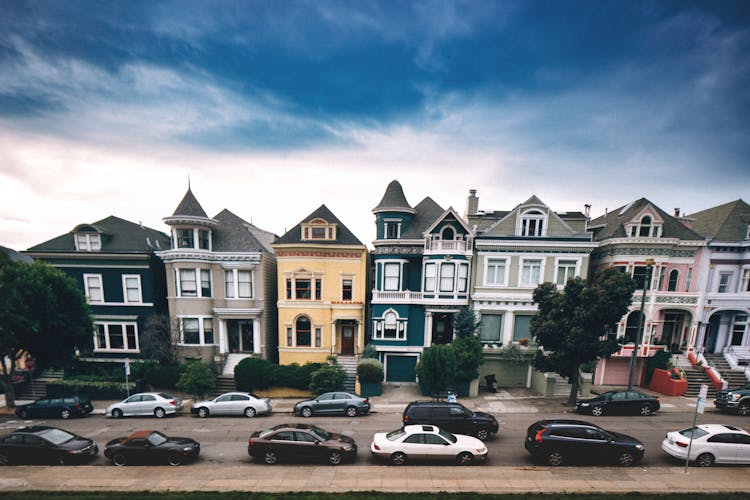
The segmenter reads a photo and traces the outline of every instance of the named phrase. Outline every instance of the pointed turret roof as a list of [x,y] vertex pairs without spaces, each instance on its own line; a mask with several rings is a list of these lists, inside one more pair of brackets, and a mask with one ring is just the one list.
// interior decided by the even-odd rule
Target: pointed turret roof
[[186,193],[173,214],[173,216],[190,216],[207,218],[207,214],[193,194],[189,187]]
[[741,241],[745,239],[750,223],[750,205],[741,199],[740,199],[704,210],[691,215],[686,218],[692,219],[692,229],[706,237],[722,241]]
[[[363,245],[359,239],[323,204],[275,241],[273,245],[304,243],[304,244],[327,245]],[[336,240],[303,240],[301,228],[302,224],[308,223],[315,219],[322,219],[331,224],[336,224]]]
[[403,212],[414,213],[415,209],[411,207],[406,199],[401,185],[397,180],[393,180],[389,184],[380,202],[372,211],[375,213],[383,211],[398,212]]

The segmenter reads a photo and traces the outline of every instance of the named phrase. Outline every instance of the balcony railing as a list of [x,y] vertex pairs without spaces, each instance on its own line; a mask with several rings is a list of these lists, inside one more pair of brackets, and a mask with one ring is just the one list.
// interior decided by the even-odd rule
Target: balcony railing
[[469,237],[467,239],[451,240],[441,240],[435,239],[435,240],[428,238],[425,241],[425,252],[444,253],[457,253],[455,254],[471,253],[473,246],[473,238]]
[[469,296],[468,292],[432,292],[410,291],[384,291],[372,290],[372,301],[375,303],[431,303],[448,302],[457,303],[467,302]]

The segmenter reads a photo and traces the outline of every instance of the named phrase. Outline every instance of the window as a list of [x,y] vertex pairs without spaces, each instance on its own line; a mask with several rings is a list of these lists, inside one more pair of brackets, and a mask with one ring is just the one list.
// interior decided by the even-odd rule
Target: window
[[195,269],[179,269],[179,295],[185,297],[197,297],[197,286]]
[[628,315],[625,331],[625,342],[634,342],[638,338],[640,327],[640,323],[641,313],[638,311],[634,311]]
[[542,260],[539,259],[522,259],[521,280],[520,286],[537,286],[540,282]]
[[455,239],[455,232],[451,226],[447,226],[443,228],[441,235],[441,239],[443,240],[450,241]]
[[502,337],[502,325],[503,315],[499,314],[482,314],[480,322],[480,339],[482,342],[493,343],[499,342]]
[[530,332],[530,324],[533,317],[532,315],[515,315],[514,319],[514,323],[513,340],[518,341],[521,339],[531,339],[532,336]]
[[426,263],[424,270],[424,291],[435,292],[436,268],[436,263]]
[[732,273],[721,272],[720,274],[718,292],[721,293],[726,293],[730,292],[730,284]]
[[532,237],[539,237],[544,235],[544,223],[545,215],[541,212],[534,209],[523,214],[521,220],[521,236]]
[[[252,271],[235,269],[225,271],[225,278],[226,294],[227,298],[252,298],[253,294],[252,279]],[[288,287],[286,292],[290,293],[291,291]]]
[[322,328],[316,326],[315,331],[315,346],[317,347],[321,347],[322,337]]
[[287,327],[286,332],[287,330],[287,346],[293,346],[293,330],[291,327]]
[[636,283],[636,289],[643,290],[645,285],[646,289],[650,288],[651,283],[651,279],[652,269],[647,266],[635,266],[633,272],[633,278]]
[[451,292],[454,290],[455,264],[442,263],[440,267],[440,292]]
[[742,283],[741,292],[750,292],[750,268],[747,268],[743,270],[742,279]]
[[78,251],[99,251],[101,248],[101,241],[99,233],[76,233],[75,237],[76,247]]
[[296,346],[305,346],[309,347],[311,344],[311,324],[309,319],[305,316],[300,316],[297,320],[295,324],[296,328]]
[[301,226],[302,232],[302,240],[336,240],[336,224],[330,224],[323,219],[317,218]]
[[194,248],[194,233],[193,229],[176,229],[177,241],[177,248]]
[[114,350],[123,351],[138,351],[139,347],[137,329],[137,324],[133,322],[116,323],[112,322],[101,323],[97,322],[95,326],[94,347],[96,351]]
[[295,298],[298,300],[307,300],[311,299],[311,279],[295,279]]
[[89,303],[100,303],[104,302],[104,297],[102,283],[102,275],[84,274],[85,295]]
[[506,280],[506,259],[495,259],[491,258],[487,260],[487,265],[485,275],[485,285],[492,285],[497,286],[504,285]]
[[666,271],[666,267],[659,267],[659,273],[656,285],[656,290],[663,290],[664,285],[665,281]]
[[214,339],[213,318],[209,317],[203,317],[201,318],[180,318],[180,329],[182,336],[182,343],[189,345],[210,345],[214,344]]
[[383,327],[383,338],[394,339],[397,337],[398,323],[396,314],[392,312],[384,314]]
[[213,323],[212,318],[203,318],[203,332],[204,344],[214,344]]
[[468,272],[468,264],[459,264],[458,269],[457,285],[458,285],[457,292],[467,292]]
[[375,322],[373,338],[378,339],[405,340],[406,336],[406,320],[399,318],[397,313],[394,310],[390,309],[384,313],[382,320]]
[[641,237],[649,237],[651,234],[651,216],[644,216],[641,220],[640,224],[639,235]]
[[396,239],[400,237],[400,228],[401,224],[397,222],[385,222],[385,239]]
[[315,283],[315,300],[321,300],[322,294],[322,280],[316,278]]
[[293,284],[292,279],[287,279],[286,282],[286,298],[290,301],[293,297]]
[[559,260],[557,267],[557,274],[556,283],[558,286],[562,286],[566,285],[568,281],[576,276],[577,261],[573,260]]
[[124,302],[129,303],[142,303],[140,275],[123,275],[122,278],[123,282]]
[[198,235],[199,247],[200,249],[209,250],[210,248],[210,239],[209,234],[210,234],[208,230],[198,230]]
[[691,282],[692,278],[692,274],[693,270],[692,267],[688,268],[687,275],[685,283],[685,290],[686,292],[690,291]]
[[236,298],[235,283],[235,270],[229,270],[225,272],[225,294],[226,298]]
[[653,222],[652,217],[648,215],[644,215],[641,219],[639,223],[635,223],[630,226],[630,237],[647,237],[656,238],[660,237],[661,225]]
[[342,301],[349,301],[353,300],[353,283],[352,279],[343,279],[342,282]]
[[200,269],[201,283],[201,297],[211,297],[211,277],[210,270],[206,269]]
[[383,284],[383,289],[386,291],[400,291],[400,273],[401,265],[398,263],[385,263],[383,266],[384,279]]
[[668,288],[667,291],[676,291],[677,289],[679,275],[679,271],[675,269],[673,269],[669,274]]

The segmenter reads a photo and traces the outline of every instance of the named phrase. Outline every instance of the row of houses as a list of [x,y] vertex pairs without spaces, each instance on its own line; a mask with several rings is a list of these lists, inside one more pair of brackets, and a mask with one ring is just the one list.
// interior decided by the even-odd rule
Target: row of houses
[[415,365],[424,347],[452,342],[452,317],[463,306],[471,306],[480,320],[479,334],[488,354],[513,344],[526,344],[530,339],[529,326],[536,309],[531,297],[535,287],[544,281],[563,286],[570,277],[591,278],[599,269],[615,266],[632,275],[638,285],[631,309],[611,334],[622,339],[623,349],[610,359],[599,361],[596,384],[627,383],[628,363],[644,312],[643,342],[637,354],[641,360],[664,348],[676,353],[701,352],[744,356],[750,343],[750,206],[741,199],[686,216],[676,209],[671,215],[644,197],[592,219],[589,205],[581,212],[556,212],[535,196],[508,210],[480,209],[476,190],[470,190],[463,215],[427,197],[412,207],[398,181],[393,180],[373,210],[376,230],[371,251],[323,204],[280,237],[251,224],[226,209],[209,218],[189,188],[173,214],[164,218],[170,235],[114,217],[76,226],[71,232],[30,248],[25,254],[61,268],[79,282],[95,314],[94,351],[82,355],[91,359],[121,360],[140,357],[150,315],[168,316],[181,359],[205,359],[227,375],[242,357],[259,356],[284,364],[324,361],[331,354],[353,367],[366,344],[373,345],[385,367],[387,381],[415,381]]

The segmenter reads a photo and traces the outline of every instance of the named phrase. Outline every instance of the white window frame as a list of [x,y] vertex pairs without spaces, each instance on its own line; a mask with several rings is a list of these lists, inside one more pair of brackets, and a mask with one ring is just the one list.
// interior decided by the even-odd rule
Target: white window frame
[[[426,292],[435,292],[437,288],[437,266],[438,268],[437,262],[431,261],[425,263],[424,267],[423,276],[424,274],[423,282],[424,280],[423,291]],[[428,273],[428,269],[432,270],[432,273]]]
[[[580,269],[581,263],[580,259],[559,257],[555,261],[555,274],[554,281],[558,287],[564,287],[570,277],[574,278],[580,276]],[[559,283],[560,277],[560,271],[563,266],[566,268],[566,277],[568,273],[567,271],[572,267],[573,269],[573,276],[565,278],[564,283]],[[570,265],[572,262],[572,266]]]
[[[122,275],[123,299],[123,303],[139,304],[143,303],[142,291],[141,276],[136,274],[128,274],[126,275]],[[137,279],[137,290],[138,300],[129,300],[127,283],[128,279]]]
[[[383,239],[396,239],[400,238],[401,234],[401,226],[402,222],[398,219],[384,219],[384,230]],[[388,236],[389,227],[395,226],[396,230],[396,234],[395,238]]]
[[469,264],[465,262],[458,262],[456,277],[455,281],[456,287],[456,291],[460,293],[465,293],[468,291],[469,269]]
[[742,282],[741,286],[740,293],[746,293],[750,292],[750,267],[742,268]]
[[[517,235],[524,237],[542,237],[547,235],[547,215],[542,209],[532,208],[521,213],[519,219],[517,231]],[[532,221],[536,222],[533,234],[530,234],[530,222]]]
[[[94,352],[131,352],[135,353],[140,352],[139,343],[139,334],[137,322],[129,321],[95,321],[94,340]],[[120,348],[110,348],[110,338],[109,327],[112,325],[118,325],[122,328],[123,344],[126,347]],[[134,328],[135,347],[131,347],[128,342],[127,327],[130,326]],[[104,326],[105,345],[100,347],[99,343],[98,330],[99,326]]]
[[[83,274],[84,287],[86,299],[89,304],[104,304],[105,300],[102,275],[100,274]],[[99,288],[101,295],[101,300],[92,300],[90,291],[91,287],[90,287],[88,282],[89,278],[94,278],[98,280],[99,284]]]
[[[508,279],[508,268],[509,266],[507,257],[501,257],[487,256],[484,260],[484,286],[493,287],[507,287]],[[502,280],[497,280],[497,268],[500,264],[502,262]],[[495,268],[495,271],[491,272],[490,268]],[[492,276],[494,280],[489,280],[490,276]]]
[[[442,262],[439,267],[439,284],[438,288],[440,293],[451,293],[455,291],[456,287],[457,265],[453,262]],[[444,280],[450,280],[450,287],[444,288],[443,284]],[[444,269],[450,269],[453,271],[448,275],[444,275]]]
[[101,250],[101,238],[99,233],[91,232],[76,232],[74,238],[76,250],[88,252],[99,251]]
[[[543,280],[544,274],[545,259],[538,257],[526,257],[520,259],[519,268],[519,276],[518,274],[519,287],[534,288],[540,284]],[[528,282],[524,281],[524,266],[528,263],[532,262],[539,262],[539,274],[537,282]]]
[[[213,316],[207,316],[201,315],[197,316],[187,315],[185,316],[178,316],[179,340],[179,345],[190,346],[217,345],[217,328],[216,330],[213,320]],[[198,323],[199,343],[185,343],[184,336],[184,320],[196,320]],[[204,322],[207,320],[211,321],[213,337],[213,342],[209,343],[205,343],[205,326]]]
[[[213,277],[210,268],[188,268],[174,268],[175,276],[175,289],[177,297],[188,298],[213,298]],[[182,288],[182,283],[181,279],[182,271],[192,271],[193,273],[196,290],[195,295],[184,295]],[[202,295],[202,290],[201,271],[206,271],[209,273],[210,285],[210,295],[206,296]]]
[[[250,269],[236,269],[225,269],[225,293],[227,299],[240,300],[254,299],[254,272]],[[240,277],[240,273],[249,273],[249,295],[241,295]],[[231,276],[231,280],[227,278]]]
[[[717,293],[732,293],[731,287],[734,273],[730,271],[720,271],[719,274],[717,288]],[[726,278],[726,282],[723,284],[724,278]]]
[[[408,324],[407,320],[401,318],[396,310],[389,308],[388,310],[384,311],[382,317],[373,321],[373,339],[392,341],[406,341],[407,337],[407,330]],[[386,323],[388,317],[391,317],[395,319],[395,323],[396,337],[385,337]]]
[[[382,266],[383,274],[382,278],[383,282],[383,291],[401,291],[402,285],[402,269],[403,265],[399,262],[383,262],[383,268]],[[387,276],[387,269],[391,268],[394,267],[398,270],[396,276]],[[395,288],[389,288],[389,278],[391,281],[395,278],[397,281]]]

